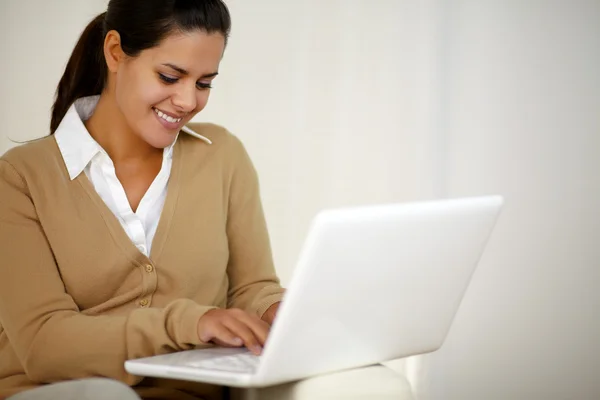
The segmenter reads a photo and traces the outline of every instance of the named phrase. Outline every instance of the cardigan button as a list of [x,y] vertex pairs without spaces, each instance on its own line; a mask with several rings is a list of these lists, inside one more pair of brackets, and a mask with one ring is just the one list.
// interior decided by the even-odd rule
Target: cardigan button
[[147,264],[145,267],[145,270],[149,273],[153,272],[154,268],[151,264]]
[[147,299],[142,299],[139,303],[141,307],[147,307],[149,303],[149,300]]

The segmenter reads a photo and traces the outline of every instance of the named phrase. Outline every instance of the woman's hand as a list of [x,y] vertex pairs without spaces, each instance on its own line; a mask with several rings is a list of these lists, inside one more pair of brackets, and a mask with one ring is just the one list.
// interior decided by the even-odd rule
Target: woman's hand
[[199,339],[204,342],[212,342],[218,345],[228,347],[237,347],[246,346],[253,354],[260,355],[265,342],[269,333],[270,325],[256,316],[250,314],[240,309],[214,309],[205,313],[200,319],[197,324]]
[[280,304],[280,302],[276,302],[278,303],[275,303],[267,309],[267,311],[263,314],[262,319],[262,320],[266,322],[270,325],[272,325],[278,311]]

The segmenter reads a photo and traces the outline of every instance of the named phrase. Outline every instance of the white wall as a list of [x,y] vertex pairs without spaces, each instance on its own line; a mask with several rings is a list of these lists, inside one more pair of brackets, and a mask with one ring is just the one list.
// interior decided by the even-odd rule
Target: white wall
[[435,27],[428,23],[432,9],[430,2],[366,1],[307,1],[297,2],[262,0],[247,1],[229,1],[234,21],[232,36],[209,106],[198,118],[223,124],[243,139],[259,169],[276,262],[283,280],[287,282],[312,216],[322,207],[377,202],[398,201],[437,195],[441,185],[434,170],[438,168],[436,133],[431,124],[431,111],[435,106]]
[[80,34],[91,19],[105,9],[107,3],[103,0],[62,0],[58,1],[36,0],[0,0],[0,93],[2,97],[0,101],[0,119],[2,126],[0,133],[0,154],[14,145],[9,139],[20,141],[31,139],[46,135],[49,131],[50,111],[55,90],[67,60]]
[[[505,194],[507,206],[444,347],[435,354],[411,359],[409,374],[422,399],[600,399],[600,251],[598,247],[600,219],[600,50],[600,0],[470,0],[377,1],[355,0],[254,1],[230,0],[235,28],[209,106],[197,119],[219,122],[243,138],[261,175],[263,196],[278,269],[284,281],[288,280],[311,216],[321,207],[352,204],[493,193]],[[45,134],[53,92],[71,48],[85,23],[105,6],[106,1],[4,0],[0,2],[1,106],[0,153],[8,147],[7,134],[21,140]]]
[[446,344],[440,352],[426,359],[427,378],[420,380],[421,388],[436,399],[600,399],[600,127],[600,1],[536,1],[532,0],[476,1],[453,1],[444,11],[443,100],[442,124],[447,145],[445,179],[448,196],[498,192],[506,196],[506,208],[489,248],[467,294]]

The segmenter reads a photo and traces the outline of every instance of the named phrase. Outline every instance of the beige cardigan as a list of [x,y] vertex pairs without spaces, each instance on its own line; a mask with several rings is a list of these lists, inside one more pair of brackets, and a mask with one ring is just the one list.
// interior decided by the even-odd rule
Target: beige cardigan
[[[163,386],[163,382],[128,375],[122,366],[125,360],[187,349],[203,344],[197,336],[197,322],[206,311],[214,307],[236,307],[260,315],[281,298],[283,291],[276,276],[254,168],[243,146],[237,138],[218,126],[206,124],[191,124],[192,129],[213,141],[213,146],[183,133],[176,144],[167,197],[149,258],[139,252],[83,173],[71,182],[54,137],[48,137],[13,149],[0,158],[0,398],[39,384],[95,376],[114,378],[132,385]],[[183,393],[149,389],[156,395],[175,398]]]

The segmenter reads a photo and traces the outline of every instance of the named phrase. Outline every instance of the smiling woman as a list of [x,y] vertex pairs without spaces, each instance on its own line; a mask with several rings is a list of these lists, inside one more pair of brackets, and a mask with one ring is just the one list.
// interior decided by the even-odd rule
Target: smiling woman
[[[188,124],[205,107],[227,43],[230,27],[230,14],[222,0],[110,0],[106,12],[93,19],[80,37],[57,89],[48,137],[10,150],[0,158],[0,355],[0,399],[18,393],[16,399],[76,398],[92,390],[94,399],[150,397],[157,398],[220,397],[221,388],[198,384],[140,379],[124,372],[125,360],[213,344],[246,348],[260,354],[283,293],[275,272],[254,166],[240,141],[225,129],[211,124]],[[103,376],[110,381],[80,380]],[[117,384],[118,380],[136,389]]]
[[[208,101],[212,80],[216,77],[219,65],[224,49],[224,36],[219,33],[207,33],[199,30],[169,35],[156,46],[141,52],[138,56],[132,57],[123,52],[119,32],[112,30],[107,33],[104,44],[104,52],[109,76],[113,75],[115,79],[108,79],[107,90],[114,93],[114,99],[127,126],[143,140],[156,148],[163,148],[171,144],[179,130],[195,115],[205,107]],[[107,115],[103,115],[103,104],[99,103],[97,113],[88,120],[92,130],[97,121],[106,120]],[[105,112],[114,112],[108,107]]]
[[[128,129],[154,147],[163,148],[174,141],[174,136],[192,117],[206,106],[212,81],[216,76],[230,30],[230,19],[225,5],[220,2],[173,2],[166,1],[141,3],[136,1],[112,1],[107,12],[97,16],[85,30],[76,46],[57,90],[57,97],[52,111],[51,133],[55,132],[68,110],[76,99],[105,92],[108,96],[102,96],[96,110],[88,122],[93,125],[98,120],[105,120],[107,116],[117,116],[122,129]],[[106,100],[111,100],[113,107],[105,107]],[[193,8],[194,3],[202,6]],[[155,121],[161,122],[163,129]]]

